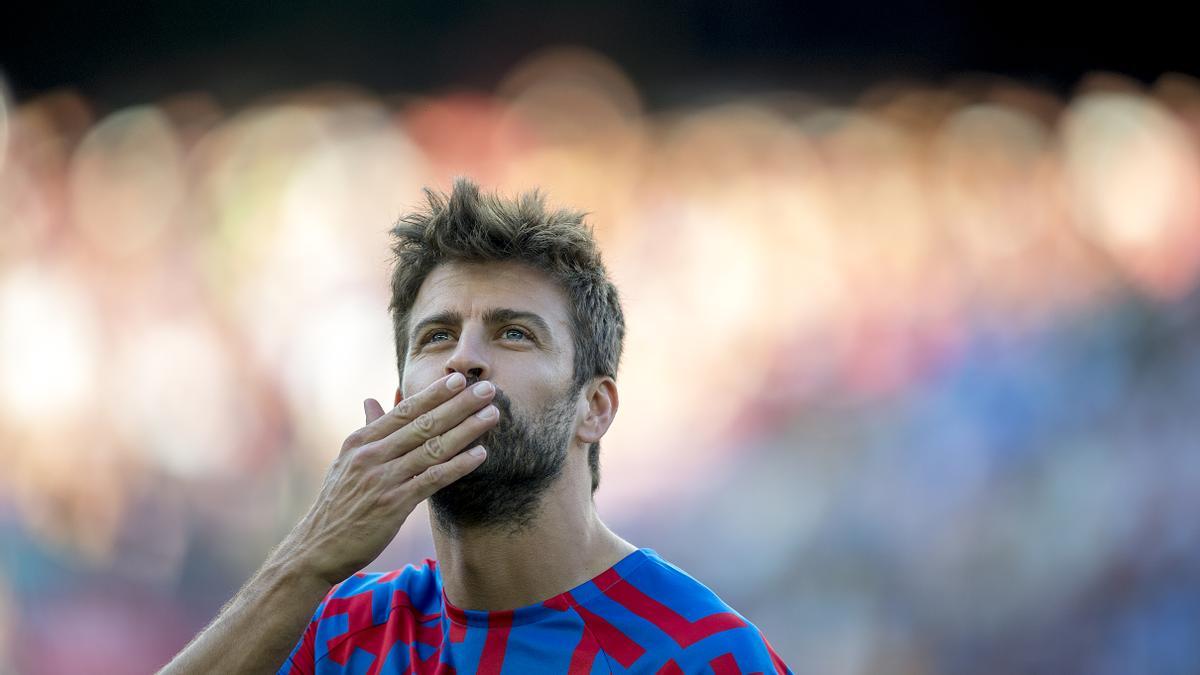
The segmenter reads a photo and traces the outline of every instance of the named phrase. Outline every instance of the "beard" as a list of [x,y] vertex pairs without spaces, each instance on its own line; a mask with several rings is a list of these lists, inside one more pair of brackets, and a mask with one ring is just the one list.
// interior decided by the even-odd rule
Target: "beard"
[[543,495],[560,475],[566,462],[568,445],[573,429],[576,397],[581,388],[573,387],[571,391],[534,415],[527,415],[514,408],[510,399],[497,386],[493,401],[499,411],[499,420],[494,427],[466,446],[483,445],[488,453],[483,463],[470,473],[436,492],[429,499],[431,511],[438,526],[451,534],[463,529],[507,530],[514,534],[531,524],[537,514]]

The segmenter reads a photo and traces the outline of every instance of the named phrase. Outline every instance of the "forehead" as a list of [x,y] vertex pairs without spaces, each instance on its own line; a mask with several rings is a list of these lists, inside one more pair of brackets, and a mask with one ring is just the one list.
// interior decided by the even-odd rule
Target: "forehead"
[[518,262],[475,263],[452,262],[439,265],[425,278],[418,292],[410,313],[409,325],[431,314],[444,311],[456,311],[467,317],[479,317],[489,309],[502,308],[532,312],[540,315],[557,330],[569,330],[568,304],[566,294],[548,275],[530,266]]

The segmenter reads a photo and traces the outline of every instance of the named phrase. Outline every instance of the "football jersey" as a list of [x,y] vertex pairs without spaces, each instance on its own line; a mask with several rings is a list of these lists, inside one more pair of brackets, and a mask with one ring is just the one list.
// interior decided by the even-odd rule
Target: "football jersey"
[[540,603],[505,611],[464,610],[451,604],[445,596],[437,562],[431,559],[388,573],[359,573],[334,587],[318,607],[303,636],[279,671],[279,675],[374,674],[484,674],[523,675],[541,673],[591,674],[604,673],[777,673],[791,673],[758,629],[698,581],[648,548],[638,549],[592,579]]

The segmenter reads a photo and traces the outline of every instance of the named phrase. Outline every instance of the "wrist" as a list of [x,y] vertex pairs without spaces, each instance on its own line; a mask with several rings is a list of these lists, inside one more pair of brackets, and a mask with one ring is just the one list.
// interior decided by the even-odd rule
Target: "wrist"
[[276,581],[289,587],[302,589],[320,593],[322,597],[338,582],[330,580],[330,575],[321,568],[311,556],[290,546],[285,542],[267,559],[262,568],[264,572]]

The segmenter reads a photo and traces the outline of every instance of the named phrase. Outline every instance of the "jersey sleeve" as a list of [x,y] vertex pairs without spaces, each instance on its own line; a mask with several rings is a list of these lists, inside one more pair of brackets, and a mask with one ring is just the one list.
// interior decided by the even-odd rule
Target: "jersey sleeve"
[[740,675],[744,673],[761,673],[765,675],[793,675],[791,671],[761,632],[753,624],[747,623],[742,627],[722,632],[689,647],[679,656],[677,661],[669,662],[662,672],[675,673],[711,672],[715,675]]
[[[710,589],[682,570],[650,551],[643,559],[644,563],[625,569],[614,568],[598,576],[593,582],[598,592],[591,597],[587,622],[590,615],[605,652],[620,652],[624,646],[632,664],[639,653],[645,653],[666,674],[714,673],[718,675],[738,673],[761,673],[765,675],[783,675],[791,672],[755,625],[734,610]],[[624,634],[626,644],[622,644],[618,634]],[[629,614],[638,617],[641,621],[631,621]],[[605,630],[615,623],[616,629]]]
[[[734,657],[742,672],[752,672],[773,673],[777,675],[792,675],[792,671],[787,666],[762,633],[751,624],[741,631],[732,641],[730,654]],[[736,669],[729,672],[738,672]]]

